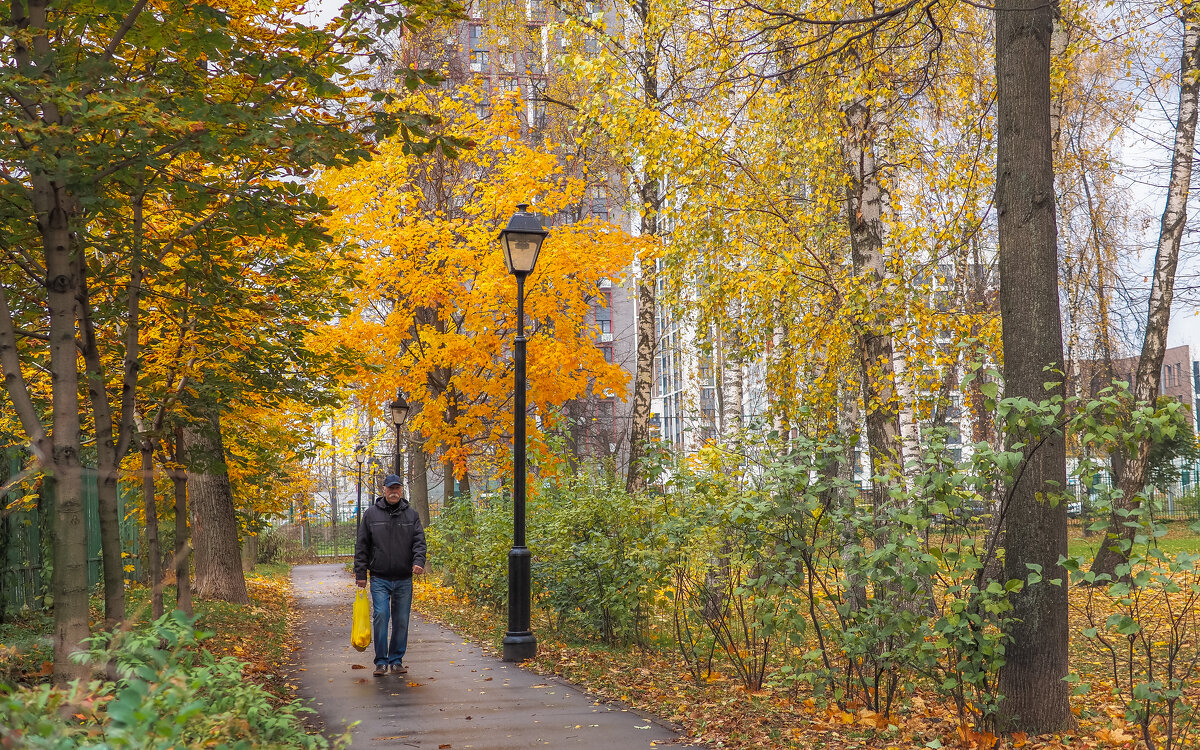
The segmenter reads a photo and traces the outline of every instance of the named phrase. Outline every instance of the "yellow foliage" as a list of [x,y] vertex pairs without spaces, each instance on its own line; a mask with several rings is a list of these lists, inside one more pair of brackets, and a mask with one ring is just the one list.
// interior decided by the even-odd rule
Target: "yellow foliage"
[[522,138],[519,98],[502,95],[483,113],[479,91],[466,87],[453,91],[436,91],[411,97],[399,106],[438,114],[445,132],[474,143],[457,160],[408,154],[399,140],[381,142],[373,160],[322,175],[318,187],[336,208],[329,225],[357,264],[361,281],[355,313],[323,333],[323,347],[351,347],[362,361],[352,386],[361,403],[382,403],[400,388],[414,406],[409,426],[425,443],[425,451],[453,464],[460,477],[472,461],[486,473],[498,473],[508,465],[507,448],[511,436],[513,376],[511,350],[515,330],[516,284],[507,272],[495,237],[520,202],[548,219],[550,235],[525,286],[531,449],[543,451],[540,428],[555,407],[593,392],[623,393],[626,376],[618,366],[606,362],[595,344],[591,316],[601,281],[619,280],[630,260],[636,243],[617,226],[593,220],[574,221],[584,197],[586,161],[557,154],[551,143],[537,149]]

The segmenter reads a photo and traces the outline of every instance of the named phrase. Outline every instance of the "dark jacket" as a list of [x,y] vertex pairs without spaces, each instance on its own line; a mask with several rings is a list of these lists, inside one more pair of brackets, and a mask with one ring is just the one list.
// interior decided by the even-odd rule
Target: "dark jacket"
[[390,507],[384,498],[380,497],[364,511],[359,526],[355,551],[354,570],[357,580],[366,580],[368,570],[372,576],[393,580],[411,578],[414,564],[425,568],[426,558],[426,542],[423,528],[418,514],[405,499]]

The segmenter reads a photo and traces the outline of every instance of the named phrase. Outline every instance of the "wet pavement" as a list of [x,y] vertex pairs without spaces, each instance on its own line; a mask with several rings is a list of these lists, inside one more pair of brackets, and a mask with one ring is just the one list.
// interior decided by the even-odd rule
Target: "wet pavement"
[[298,684],[298,693],[312,703],[330,733],[339,733],[352,723],[353,748],[387,748],[521,750],[539,747],[618,750],[660,747],[700,747],[683,744],[678,734],[664,723],[616,703],[596,699],[566,681],[533,673],[490,656],[447,629],[413,614],[406,657],[407,674],[373,677],[373,646],[360,653],[350,645],[351,612],[355,588],[352,575],[342,563],[294,566],[292,573],[293,588],[302,621],[292,680]]

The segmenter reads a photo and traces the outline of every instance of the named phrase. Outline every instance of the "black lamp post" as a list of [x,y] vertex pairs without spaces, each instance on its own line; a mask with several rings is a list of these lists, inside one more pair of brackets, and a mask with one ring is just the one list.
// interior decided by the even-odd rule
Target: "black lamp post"
[[528,204],[521,204],[498,236],[507,268],[517,279],[517,332],[514,344],[515,374],[514,413],[514,542],[509,554],[508,589],[508,629],[503,639],[503,660],[518,663],[536,655],[536,639],[530,628],[531,588],[531,554],[525,543],[526,455],[526,347],[523,304],[525,278],[534,268],[541,245],[548,234],[537,216],[527,211]]
[[360,521],[361,517],[362,485],[362,471],[363,465],[366,461],[365,448],[362,442],[358,442],[355,447],[355,459],[357,466],[357,488],[356,511],[356,524]]
[[409,410],[409,405],[403,396],[402,392],[398,391],[395,399],[391,402],[389,407],[395,429],[395,449],[393,473],[399,476],[402,472],[401,448],[400,429],[406,418]]

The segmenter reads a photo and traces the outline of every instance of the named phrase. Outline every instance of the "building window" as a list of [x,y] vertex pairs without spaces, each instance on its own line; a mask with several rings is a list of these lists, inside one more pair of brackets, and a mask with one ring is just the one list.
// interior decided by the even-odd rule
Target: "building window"
[[499,80],[498,87],[502,93],[515,93],[520,94],[520,83],[518,79],[514,77],[506,77]]
[[612,334],[612,303],[611,290],[598,290],[596,302],[593,306],[594,318],[600,333],[605,334]]
[[715,425],[717,420],[717,407],[715,389],[710,387],[701,388],[700,395],[700,414],[703,427],[711,427]]
[[529,7],[529,20],[535,22],[543,22],[546,18],[546,5],[545,0],[530,0]]
[[589,443],[593,453],[599,455],[607,455],[610,449],[609,445],[616,436],[615,424],[616,416],[616,404],[613,398],[590,401],[590,411],[585,440]]
[[603,357],[605,362],[610,364],[614,362],[613,347],[611,344],[601,344],[597,346]]
[[712,387],[715,383],[713,369],[713,359],[710,351],[707,353],[703,353],[699,356],[698,369],[698,378],[699,382],[702,387]]
[[483,73],[488,72],[489,64],[487,47],[484,32],[484,26],[480,24],[469,24],[469,47],[470,51],[469,64],[471,72]]
[[589,209],[592,216],[602,221],[609,221],[608,198],[607,189],[602,186],[595,186],[590,189],[590,202]]

